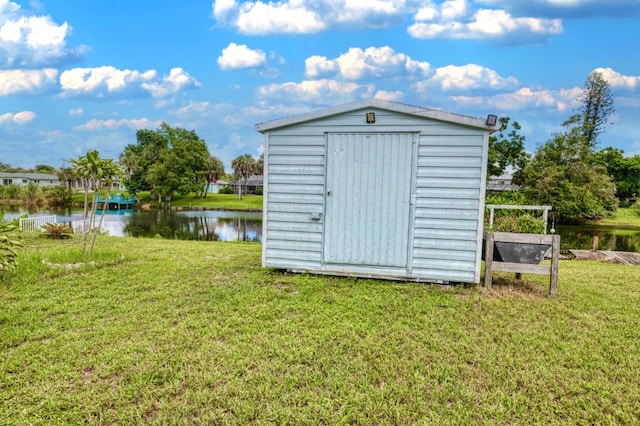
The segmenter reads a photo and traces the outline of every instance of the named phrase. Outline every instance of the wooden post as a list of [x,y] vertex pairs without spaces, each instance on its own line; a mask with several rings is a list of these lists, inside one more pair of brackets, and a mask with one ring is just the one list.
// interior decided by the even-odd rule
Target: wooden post
[[489,227],[492,231],[493,230],[494,216],[494,208],[495,207],[489,206],[490,213],[489,220]]
[[554,235],[552,242],[552,253],[550,275],[550,287],[549,292],[552,296],[557,294],[557,285],[559,270],[560,239],[560,235]]
[[491,290],[492,282],[492,272],[494,249],[494,232],[485,232],[485,268],[484,287]]
[[599,247],[599,236],[595,235],[597,236],[594,236],[593,241],[592,250],[593,252],[597,252]]

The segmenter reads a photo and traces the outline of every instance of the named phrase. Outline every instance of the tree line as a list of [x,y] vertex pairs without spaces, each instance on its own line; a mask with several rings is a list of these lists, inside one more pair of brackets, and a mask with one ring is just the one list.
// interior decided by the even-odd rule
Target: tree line
[[526,204],[552,205],[559,222],[578,223],[594,220],[614,214],[619,204],[634,200],[640,193],[640,156],[625,156],[623,150],[610,147],[599,149],[599,137],[605,131],[611,115],[615,110],[613,99],[609,85],[600,73],[594,71],[587,78],[578,99],[580,106],[575,114],[564,121],[560,131],[552,135],[550,139],[539,145],[532,156],[524,150],[525,138],[518,132],[522,129],[519,124],[508,117],[500,118],[501,130],[490,136],[488,173],[489,177],[502,175],[509,166],[514,169],[513,183],[521,186],[517,194],[511,196]]
[[[526,152],[520,124],[507,117],[500,118],[500,129],[489,137],[488,176],[500,176],[508,166],[515,168],[514,183],[520,185],[518,199],[529,204],[552,204],[560,222],[584,222],[613,214],[620,203],[637,197],[640,193],[640,156],[626,156],[623,150],[610,147],[599,149],[599,137],[605,130],[610,116],[615,110],[609,85],[600,73],[594,71],[586,79],[583,90],[577,100],[580,106],[576,113],[565,120],[560,130],[547,141],[539,145],[533,155]],[[136,143],[127,145],[119,157],[117,178],[124,183],[128,191],[134,195],[142,191],[149,191],[152,198],[160,202],[170,201],[176,193],[184,195],[194,193],[199,197],[206,197],[208,186],[226,176],[222,160],[209,154],[206,143],[193,131],[162,123],[157,130],[141,129],[136,132]],[[236,157],[231,164],[235,179],[240,181],[239,197],[246,192],[249,176],[263,174],[263,156],[255,160],[249,153]],[[57,170],[51,166],[39,165],[32,170],[22,170],[0,162],[0,171],[30,171],[55,174],[71,189],[73,182],[78,181],[78,170],[71,166]]]

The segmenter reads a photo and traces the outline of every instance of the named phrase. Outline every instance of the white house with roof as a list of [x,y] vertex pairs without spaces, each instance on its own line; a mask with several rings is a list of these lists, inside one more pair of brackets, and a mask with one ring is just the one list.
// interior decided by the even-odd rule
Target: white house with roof
[[27,186],[31,183],[35,184],[40,187],[52,187],[62,185],[58,177],[50,174],[39,173],[17,172],[19,173],[0,172],[0,185],[6,186],[10,185]]

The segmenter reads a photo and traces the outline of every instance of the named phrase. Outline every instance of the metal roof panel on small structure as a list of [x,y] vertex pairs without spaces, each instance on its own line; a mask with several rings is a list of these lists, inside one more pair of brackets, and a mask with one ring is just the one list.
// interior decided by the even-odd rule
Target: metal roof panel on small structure
[[348,112],[369,108],[374,108],[446,122],[491,131],[497,130],[497,126],[490,126],[486,124],[484,119],[427,108],[377,99],[370,99],[368,100],[344,104],[322,109],[314,110],[309,112],[260,123],[255,125],[256,130],[263,133],[267,131],[342,114]]

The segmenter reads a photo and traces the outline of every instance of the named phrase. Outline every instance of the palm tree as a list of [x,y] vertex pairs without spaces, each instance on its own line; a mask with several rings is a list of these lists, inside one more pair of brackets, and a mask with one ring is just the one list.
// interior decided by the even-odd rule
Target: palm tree
[[69,190],[72,190],[72,184],[74,180],[74,173],[72,168],[66,167],[61,167],[56,174],[57,174],[58,178],[61,182],[65,183]]
[[264,154],[263,152],[255,163],[254,172],[257,175],[263,175],[264,173]]
[[214,156],[212,156],[207,159],[206,170],[206,174],[207,186],[204,192],[203,198],[206,198],[207,193],[209,185],[216,182],[220,177],[224,175],[224,166],[221,160]]
[[[97,150],[89,150],[85,156],[81,156],[76,160],[71,160],[75,176],[82,182],[84,194],[83,227],[83,236],[82,240],[83,248],[83,255],[86,254],[87,237],[90,232],[93,232],[92,243],[88,254],[92,253],[97,235],[100,231],[104,216],[103,214],[97,227],[95,224],[95,218],[97,210],[98,196],[103,186],[106,185],[106,191],[105,206],[109,197],[110,188],[115,179],[122,177],[122,171],[118,165],[110,159],[101,159]],[[89,209],[89,190],[93,190],[93,195],[90,208]]]
[[[233,160],[231,165],[234,171],[235,177],[239,179],[244,179],[245,187],[245,194],[247,191],[247,182],[248,178],[252,175],[255,167],[255,161],[250,154],[244,154],[237,157]],[[242,199],[242,187],[240,186],[238,191],[239,199]]]

